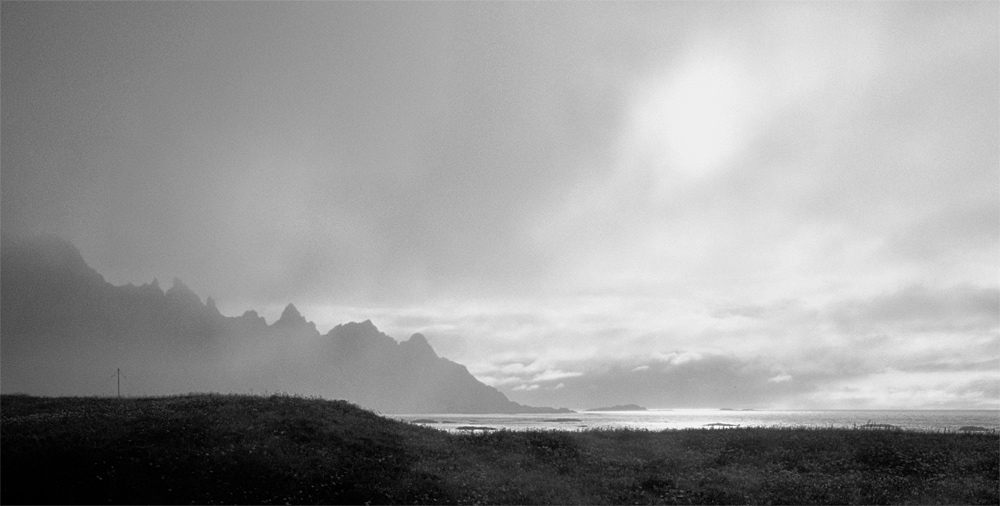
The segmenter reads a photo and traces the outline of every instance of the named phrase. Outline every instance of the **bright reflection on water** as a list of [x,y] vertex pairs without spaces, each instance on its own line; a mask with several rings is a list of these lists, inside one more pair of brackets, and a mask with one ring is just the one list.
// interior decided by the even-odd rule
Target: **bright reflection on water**
[[745,427],[827,427],[850,428],[867,424],[888,424],[909,430],[930,431],[956,431],[963,426],[977,426],[1000,431],[1000,411],[984,410],[886,410],[738,411],[707,409],[679,409],[629,412],[583,412],[564,414],[517,414],[513,415],[459,414],[407,414],[385,415],[391,418],[454,432],[464,426],[516,429],[544,429],[575,430],[606,427],[625,427],[655,430],[711,427],[715,424]]

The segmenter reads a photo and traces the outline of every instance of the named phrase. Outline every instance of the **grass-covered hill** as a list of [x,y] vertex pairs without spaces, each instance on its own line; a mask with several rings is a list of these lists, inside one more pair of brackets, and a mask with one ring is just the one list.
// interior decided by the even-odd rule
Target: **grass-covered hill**
[[458,435],[387,419],[345,402],[282,396],[195,395],[128,399],[88,398],[44,398],[15,395],[0,397],[0,499],[4,504],[33,503],[306,504],[310,503],[587,504],[716,504],[783,503],[789,504],[1000,503],[1000,434],[953,434],[821,429],[753,428],[679,431],[591,430],[581,432],[513,431]]

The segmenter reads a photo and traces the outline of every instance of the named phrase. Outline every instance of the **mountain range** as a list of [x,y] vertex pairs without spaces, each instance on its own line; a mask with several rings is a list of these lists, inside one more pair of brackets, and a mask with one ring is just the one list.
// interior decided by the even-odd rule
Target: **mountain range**
[[323,335],[289,303],[278,320],[270,325],[252,309],[236,317],[223,316],[210,296],[205,302],[177,278],[165,292],[154,279],[150,284],[113,286],[91,267],[72,244],[56,236],[46,235],[0,243],[0,387],[5,394],[17,392],[41,395],[114,395],[119,380],[129,395],[161,395],[192,392],[280,392],[347,400],[367,408],[387,413],[517,413],[570,412],[564,408],[530,407],[508,400],[503,393],[477,380],[464,366],[439,356],[421,333],[400,342],[379,331],[371,321],[342,323]]

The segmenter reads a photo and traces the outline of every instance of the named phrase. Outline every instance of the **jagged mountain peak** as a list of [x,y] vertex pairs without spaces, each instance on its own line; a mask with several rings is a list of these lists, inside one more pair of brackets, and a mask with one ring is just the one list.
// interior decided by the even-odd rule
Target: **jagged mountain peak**
[[238,318],[244,322],[251,322],[253,326],[267,327],[266,320],[261,316],[254,310],[247,310]]
[[315,323],[307,321],[305,318],[293,304],[289,303],[285,308],[278,320],[273,323],[271,327],[280,328],[294,328],[305,327],[311,329],[312,333],[319,333],[316,329]]
[[362,322],[350,322],[338,325],[331,329],[327,335],[332,338],[341,346],[351,349],[380,349],[384,350],[394,348],[399,344],[393,338],[380,331],[369,319]]
[[400,343],[400,346],[412,353],[421,356],[432,356],[436,359],[438,356],[429,343],[424,335],[419,333],[415,333],[406,341]]
[[0,256],[4,268],[15,270],[21,273],[28,270],[33,271],[44,271],[56,273],[60,276],[70,276],[76,278],[89,278],[96,282],[103,283],[105,278],[87,264],[79,250],[72,243],[52,234],[43,234],[29,237],[7,238],[0,245]]
[[[141,286],[112,286],[86,264],[72,243],[50,237],[22,246],[3,241],[2,329],[4,350],[0,372],[5,389],[89,395],[107,393],[99,387],[89,386],[86,379],[92,370],[112,370],[124,363],[144,363],[158,371],[151,393],[178,393],[195,389],[215,391],[284,390],[344,399],[387,412],[533,412],[528,408],[512,402],[499,391],[477,380],[464,366],[437,355],[423,335],[415,334],[401,344],[377,328],[371,320],[341,324],[330,331],[333,339],[320,339],[314,323],[308,322],[293,304],[288,304],[277,321],[271,326],[252,309],[239,317],[220,316],[215,300],[210,297],[204,302],[178,278],[165,294],[156,280]],[[80,354],[97,349],[110,351],[96,355],[87,372],[77,374],[69,370],[64,378],[51,380],[43,371],[77,363]]]
[[173,280],[173,286],[164,293],[169,298],[187,303],[192,305],[195,304],[201,305],[201,299],[195,292],[180,280],[176,276]]
[[181,306],[201,308],[205,306],[201,302],[201,298],[179,278],[174,278],[174,286],[170,287],[165,293],[167,300],[171,300]]
[[357,325],[359,328],[369,330],[375,332],[381,332],[379,330],[370,319],[367,319],[362,322],[358,323],[354,322],[350,322],[346,325]]
[[217,304],[213,297],[209,296],[206,300],[206,308],[208,309],[212,312],[216,314],[220,314],[218,309]]
[[414,333],[407,342],[415,344],[430,346],[426,338],[423,334],[419,333]]
[[339,324],[332,329],[331,328],[330,334],[363,335],[382,334],[370,319],[368,319],[362,322],[350,322]]
[[290,302],[284,309],[281,316],[280,315],[279,321],[285,320],[286,321],[305,321],[304,317],[301,314],[295,306]]

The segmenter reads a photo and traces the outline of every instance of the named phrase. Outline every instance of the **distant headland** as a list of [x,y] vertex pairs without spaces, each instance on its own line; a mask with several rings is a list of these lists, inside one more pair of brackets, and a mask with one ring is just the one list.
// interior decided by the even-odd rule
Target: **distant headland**
[[608,407],[603,407],[588,409],[586,411],[596,412],[615,411],[647,411],[647,408],[634,404],[625,404],[623,405],[616,405]]

